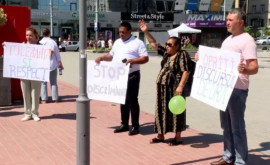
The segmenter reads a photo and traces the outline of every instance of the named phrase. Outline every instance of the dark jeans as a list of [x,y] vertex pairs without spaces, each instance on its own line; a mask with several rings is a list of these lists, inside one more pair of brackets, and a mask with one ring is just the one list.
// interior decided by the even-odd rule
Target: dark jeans
[[224,148],[223,159],[228,162],[232,162],[235,158],[235,165],[243,165],[247,163],[248,157],[247,134],[246,136],[245,122],[244,118],[246,106],[246,101],[248,94],[248,90],[234,89],[231,96],[229,101],[225,112],[221,111],[220,110],[221,127],[223,128],[224,142]]
[[121,118],[122,122],[121,123],[126,126],[128,126],[129,120],[129,115],[131,111],[132,128],[133,127],[135,127],[137,130],[139,127],[139,119],[140,109],[138,99],[139,90],[140,78],[140,71],[136,71],[134,72],[129,74],[127,90],[126,96],[126,100],[125,104],[121,104],[120,109],[121,107]]

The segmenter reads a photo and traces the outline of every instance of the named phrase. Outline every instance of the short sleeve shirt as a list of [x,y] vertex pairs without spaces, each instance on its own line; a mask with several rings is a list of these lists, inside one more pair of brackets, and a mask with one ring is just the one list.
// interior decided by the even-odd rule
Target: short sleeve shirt
[[[242,33],[242,34],[235,36],[231,35],[224,40],[222,44],[221,49],[228,50],[240,53],[241,55],[241,59],[244,59],[244,63],[246,63],[246,60],[255,59],[257,59],[257,53],[256,49],[257,49],[254,39],[247,33]],[[243,74],[240,73],[238,79],[236,83],[235,88],[240,89],[248,89],[249,85],[249,75]]]
[[[109,54],[112,56],[113,56],[113,61],[122,62],[123,59],[133,59],[138,58],[144,56],[148,56],[148,52],[147,51],[144,43],[140,40],[133,36],[131,36],[128,40],[124,41],[121,38],[116,40]],[[133,64],[131,68],[130,69],[130,73],[140,70],[140,65],[138,64]]]

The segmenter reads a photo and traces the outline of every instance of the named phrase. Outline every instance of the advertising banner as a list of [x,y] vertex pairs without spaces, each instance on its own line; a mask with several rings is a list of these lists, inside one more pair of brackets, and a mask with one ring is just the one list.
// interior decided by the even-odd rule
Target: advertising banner
[[123,104],[125,104],[128,77],[130,65],[129,64],[127,65],[124,63],[113,62],[109,62],[101,61],[100,64],[95,63],[95,61],[91,60],[89,60],[87,64],[87,92],[89,99],[91,99],[111,102]]
[[22,79],[32,80],[43,81],[49,81],[50,65],[50,50],[46,47],[41,45],[31,44],[13,43],[9,42],[5,42],[4,45],[4,60],[3,77],[15,78]]
[[187,6],[187,10],[197,10],[198,2],[198,0],[188,0]]
[[208,11],[209,9],[210,4],[211,0],[201,0],[199,4],[199,11]]
[[230,97],[233,90],[239,74],[237,67],[240,62],[240,53],[203,46],[199,45],[199,59],[196,64],[196,68],[193,80],[192,90],[191,93],[191,97],[210,105],[223,111],[225,111]]
[[223,0],[212,0],[211,6],[210,10],[213,11],[220,11],[221,5]]
[[186,0],[175,0],[175,6],[174,10],[178,10],[182,11],[185,10]]

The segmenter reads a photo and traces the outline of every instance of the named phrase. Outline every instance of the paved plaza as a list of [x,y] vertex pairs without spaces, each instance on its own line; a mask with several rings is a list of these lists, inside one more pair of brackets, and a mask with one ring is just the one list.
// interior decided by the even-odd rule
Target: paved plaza
[[[188,128],[183,134],[183,145],[175,146],[168,146],[168,141],[175,136],[171,133],[166,134],[167,139],[165,143],[155,144],[149,144],[150,139],[156,136],[153,132],[154,111],[155,97],[155,82],[157,74],[160,68],[160,62],[161,58],[157,56],[150,56],[150,62],[142,66],[141,76],[140,95],[139,97],[141,109],[141,114],[140,118],[141,130],[140,134],[132,137],[128,136],[127,132],[114,135],[113,131],[120,123],[120,114],[119,105],[111,103],[99,101],[90,101],[90,164],[95,165],[208,165],[220,157],[223,149],[222,136],[219,120],[219,111],[192,98],[187,98],[187,120]],[[23,116],[23,105],[0,106],[0,165],[76,165],[76,101],[79,92],[78,87],[78,67],[79,52],[66,52],[61,54],[64,66],[63,75],[59,77],[59,94],[61,97],[61,103],[56,103],[40,104],[39,113],[40,111],[41,122],[32,121],[22,122],[20,120]],[[270,164],[270,122],[269,118],[270,114],[270,103],[269,99],[270,93],[270,66],[268,54],[270,58],[270,52],[259,52],[259,59],[260,69],[258,74],[251,77],[251,81],[247,103],[246,118],[246,124],[248,136],[249,154],[250,165],[266,165]],[[98,54],[88,53],[88,59],[94,59]]]

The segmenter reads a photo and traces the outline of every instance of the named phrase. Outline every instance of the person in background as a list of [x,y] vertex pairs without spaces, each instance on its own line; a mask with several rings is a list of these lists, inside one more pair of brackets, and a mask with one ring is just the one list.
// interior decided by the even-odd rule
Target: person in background
[[[134,37],[131,33],[132,29],[130,23],[126,22],[122,22],[119,27],[119,33],[120,39],[116,40],[111,50],[107,55],[98,57],[95,59],[96,63],[100,63],[100,61],[114,61],[125,62],[126,64],[130,63],[132,66],[129,73],[127,91],[126,96],[126,100],[125,104],[121,104],[120,109],[121,107],[121,119],[122,121],[120,127],[114,130],[114,133],[118,133],[128,131],[130,135],[135,135],[139,133],[139,117],[140,109],[138,99],[140,79],[140,64],[144,64],[148,62],[148,54],[144,43],[140,40]],[[130,131],[129,130],[129,117],[131,111],[132,127]]]
[[[42,30],[43,36],[43,37],[41,41],[39,43],[48,47],[51,51],[52,55],[50,63],[50,81],[52,97],[52,101],[56,103],[60,102],[59,101],[58,93],[57,76],[57,69],[58,67],[63,70],[64,68],[62,64],[60,55],[59,50],[56,43],[53,39],[50,38],[50,30],[46,28]],[[43,104],[47,103],[48,99],[48,93],[47,86],[47,82],[42,82],[41,85],[41,103]]]
[[105,42],[103,38],[101,38],[100,43],[102,49],[105,49]]
[[110,38],[109,37],[108,43],[109,49],[112,49],[113,44],[113,40]]
[[[227,25],[227,31],[231,33],[222,43],[221,49],[226,50],[237,52],[241,54],[241,61],[238,65],[239,76],[233,90],[226,109],[225,112],[220,110],[220,116],[221,126],[223,130],[224,142],[224,147],[223,154],[222,158],[217,161],[212,162],[211,165],[243,165],[247,164],[248,158],[248,151],[247,138],[245,126],[245,122],[244,118],[246,106],[246,100],[248,95],[249,81],[249,75],[255,75],[258,71],[258,67],[256,45],[254,40],[248,33],[244,32],[244,27],[246,19],[246,13],[241,9],[236,8],[231,10],[228,14],[226,23]],[[199,60],[199,55],[200,54],[196,53],[195,60]]]
[[[158,75],[156,83],[157,83],[157,93],[155,115],[155,130],[158,134],[157,137],[150,140],[150,144],[155,143],[164,142],[165,137],[163,136],[168,132],[175,132],[175,136],[169,144],[171,146],[182,144],[181,136],[181,132],[186,129],[186,110],[182,114],[176,115],[171,113],[168,107],[168,104],[171,98],[175,95],[182,95],[185,99],[185,95],[183,92],[184,87],[188,79],[190,71],[190,57],[186,51],[181,50],[181,40],[177,37],[170,37],[167,41],[165,47],[158,44],[153,36],[149,33],[147,25],[143,20],[139,20],[139,26],[141,30],[145,35],[151,46],[156,50],[158,50],[158,54],[163,56],[161,63],[161,69]],[[175,75],[175,79],[170,78],[172,73]]]

